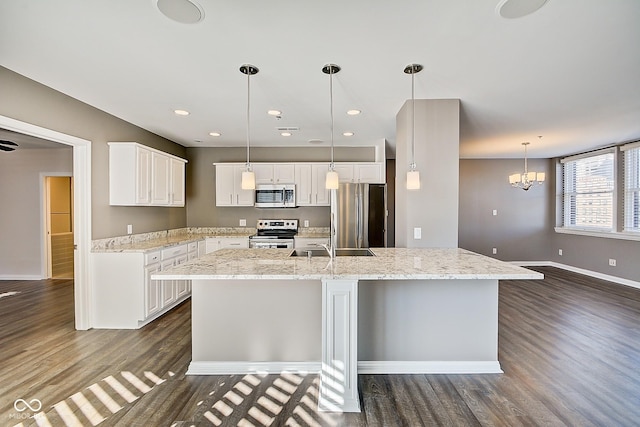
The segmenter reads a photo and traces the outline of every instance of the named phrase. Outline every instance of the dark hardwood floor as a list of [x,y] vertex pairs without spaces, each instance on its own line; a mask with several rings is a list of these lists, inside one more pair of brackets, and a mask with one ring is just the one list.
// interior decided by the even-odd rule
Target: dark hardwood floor
[[571,426],[640,426],[640,290],[548,267],[535,269],[545,274],[545,281],[503,281],[500,285],[500,317],[499,358],[505,373],[496,375],[360,375],[362,414],[329,414],[316,412],[318,378],[315,374],[284,373],[280,375],[184,376],[190,359],[190,305],[189,301],[141,330],[73,330],[73,283],[66,280],[22,282],[0,281],[0,319],[0,426],[31,425],[70,426],[208,426],[212,425],[297,426],[516,426],[520,425]]

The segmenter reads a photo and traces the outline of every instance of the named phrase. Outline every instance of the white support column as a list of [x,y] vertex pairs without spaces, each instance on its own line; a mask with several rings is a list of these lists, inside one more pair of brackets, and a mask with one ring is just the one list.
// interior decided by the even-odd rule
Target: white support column
[[358,388],[357,357],[357,314],[358,301],[357,294],[358,280],[340,280],[322,279],[322,366],[318,410],[329,412],[360,412],[360,406]]

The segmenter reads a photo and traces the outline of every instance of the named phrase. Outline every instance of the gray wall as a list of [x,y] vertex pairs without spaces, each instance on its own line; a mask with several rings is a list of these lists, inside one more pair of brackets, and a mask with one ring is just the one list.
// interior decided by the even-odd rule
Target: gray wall
[[[95,239],[126,234],[126,224],[133,224],[135,233],[182,227],[186,226],[186,208],[137,207],[109,207],[108,180],[108,141],[133,141],[185,158],[187,150],[181,146],[52,89],[0,66],[0,114],[18,120],[92,141],[92,238]],[[136,103],[134,99],[126,101]]]
[[[546,172],[547,180],[542,186],[536,186],[528,191],[512,188],[508,183],[508,175],[523,170],[523,160],[468,160],[462,159],[460,165],[459,247],[507,261],[550,261],[599,273],[636,281],[640,281],[640,242],[607,238],[561,234],[553,231],[556,224],[555,159],[529,159],[530,170]],[[608,264],[609,257],[617,260],[617,266],[611,268]],[[622,209],[622,196],[618,194],[618,212]],[[499,249],[496,255],[491,254],[492,247]],[[498,215],[492,216],[492,209],[497,209]],[[563,256],[558,255],[558,249],[563,249]]]
[[[420,173],[421,185],[420,190],[406,190],[406,175],[411,159],[411,101],[406,101],[396,117],[396,212],[395,231],[396,247],[458,247],[458,205],[459,120],[460,102],[456,99],[445,99],[431,100],[421,99],[415,101],[415,160]],[[414,239],[414,228],[421,228],[422,233],[421,239]]]
[[[187,157],[189,161],[187,169],[187,225],[193,227],[237,227],[241,218],[247,220],[247,226],[254,227],[258,218],[273,219],[283,218],[300,220],[300,227],[305,219],[309,220],[310,227],[329,227],[329,207],[301,207],[293,209],[269,209],[249,207],[215,207],[215,168],[212,163],[221,162],[246,162],[246,148],[187,148]],[[315,147],[294,149],[282,147],[257,147],[250,150],[251,162],[307,162],[330,161],[330,150],[325,147]],[[375,161],[375,147],[335,147],[334,152],[335,161]]]
[[18,150],[11,152],[0,152],[0,219],[0,278],[4,277],[30,279],[41,278],[43,271],[42,259],[44,236],[44,223],[43,186],[44,176],[72,175],[72,149],[69,147],[61,149],[44,149]]
[[[549,203],[553,201],[554,194],[552,182],[534,186],[527,191],[511,187],[507,179],[510,174],[522,172],[524,165],[520,158],[507,160],[460,160],[459,247],[507,261],[549,260],[550,239],[553,235],[554,218],[552,208]],[[547,177],[552,177],[553,173],[552,162],[544,159],[529,159],[529,170],[545,172]],[[497,255],[492,255],[492,248],[497,248]],[[497,215],[493,216],[492,211],[497,209]]]

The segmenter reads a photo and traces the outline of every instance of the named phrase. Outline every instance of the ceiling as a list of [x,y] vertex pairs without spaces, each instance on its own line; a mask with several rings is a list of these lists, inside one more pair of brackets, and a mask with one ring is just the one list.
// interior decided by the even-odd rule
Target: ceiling
[[[53,142],[39,138],[23,134],[0,128],[0,140],[5,141],[10,141],[19,145],[16,147],[13,147],[17,150],[30,149],[67,149],[72,150],[72,146]],[[6,152],[0,152],[0,155],[4,154]]]
[[[343,69],[333,77],[335,145],[371,145],[387,139],[391,153],[395,145],[395,115],[411,94],[411,77],[402,71],[410,62],[424,65],[423,71],[415,75],[415,98],[457,98],[461,100],[460,155],[464,158],[505,158],[522,156],[522,142],[531,140],[530,157],[555,157],[640,138],[640,0],[548,0],[542,8],[521,18],[505,19],[497,11],[498,0],[404,0],[240,1],[196,0],[204,14],[200,22],[189,24],[173,21],[158,10],[158,0],[55,0],[1,0],[0,5],[0,65],[185,146],[242,146],[246,145],[247,77],[239,71],[240,64],[251,63],[261,70],[251,78],[251,144],[257,146],[310,146],[309,140],[331,141],[329,77],[320,70],[326,63],[336,63]],[[299,127],[288,137],[281,136],[278,127]],[[159,0],[166,6],[179,6],[188,0]],[[266,114],[269,108],[282,111],[281,119]],[[174,115],[175,108],[191,112],[185,117]],[[360,109],[361,115],[347,116],[347,109]],[[353,131],[355,136],[343,137],[343,131]],[[219,138],[208,135],[212,131],[221,132]]]

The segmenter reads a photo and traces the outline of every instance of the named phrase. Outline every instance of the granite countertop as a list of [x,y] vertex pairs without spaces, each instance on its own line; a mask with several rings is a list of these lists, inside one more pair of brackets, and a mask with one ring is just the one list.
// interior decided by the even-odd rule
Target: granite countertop
[[213,227],[209,228],[195,228],[147,233],[143,235],[122,236],[97,240],[92,241],[92,253],[142,252],[150,252],[156,250],[160,250],[174,246],[200,241],[208,237],[247,237],[256,233],[256,228]]
[[391,280],[426,279],[543,279],[543,274],[462,249],[443,249],[373,248],[376,257],[337,257],[331,261],[328,257],[289,257],[291,249],[226,249],[218,251],[161,272],[154,273],[152,279],[223,279],[227,280],[256,279],[328,279]]

